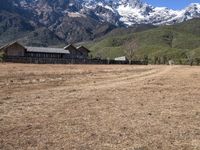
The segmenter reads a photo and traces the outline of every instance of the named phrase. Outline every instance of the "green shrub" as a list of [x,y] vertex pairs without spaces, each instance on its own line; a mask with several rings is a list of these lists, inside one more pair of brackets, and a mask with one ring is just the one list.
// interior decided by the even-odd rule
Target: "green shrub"
[[0,62],[3,62],[5,57],[5,54],[2,52],[0,52]]

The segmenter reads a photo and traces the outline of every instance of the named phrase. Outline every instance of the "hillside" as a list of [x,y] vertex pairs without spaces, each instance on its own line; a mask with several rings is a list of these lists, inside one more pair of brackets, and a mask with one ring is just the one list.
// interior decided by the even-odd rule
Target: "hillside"
[[51,31],[48,29],[44,27],[42,27],[32,32],[27,33],[26,35],[21,38],[18,39],[19,42],[25,44],[23,45],[36,46],[40,46],[47,47],[49,46],[63,44],[64,42],[64,40],[63,40],[56,35]]
[[18,14],[14,13],[12,13],[5,11],[0,11],[0,44],[2,43],[6,43],[24,36],[25,35],[30,32],[35,30],[35,27],[23,17]]
[[[143,58],[145,55],[152,59],[156,57],[166,57],[169,59],[182,59],[186,58],[192,52],[200,57],[200,19],[194,19],[192,20],[175,25],[169,26],[161,26],[157,28],[153,28],[148,30],[142,31],[131,32],[129,30],[131,29],[123,29],[123,31],[116,34],[111,34],[103,38],[92,43],[86,44],[92,51],[92,55],[107,58],[107,57],[112,58],[120,56],[125,55],[124,50],[125,46],[124,45],[128,41],[129,43],[136,39],[139,46],[138,50],[136,52],[135,56],[138,58]],[[125,31],[128,30],[128,32]]]

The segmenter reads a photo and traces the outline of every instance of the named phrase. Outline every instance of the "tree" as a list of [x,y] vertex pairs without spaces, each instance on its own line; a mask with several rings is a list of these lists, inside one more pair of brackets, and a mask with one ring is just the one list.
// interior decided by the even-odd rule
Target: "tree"
[[93,54],[89,54],[88,58],[91,59],[93,59]]
[[188,61],[191,67],[192,66],[193,66],[195,54],[194,52],[188,52],[186,55]]
[[128,60],[129,60],[129,63],[131,63],[131,62],[134,58],[136,50],[137,52],[138,47],[138,43],[136,39],[133,39],[135,40],[125,42],[124,45],[124,49],[125,47],[124,51]]
[[167,63],[167,56],[164,55],[162,58],[162,63],[165,64]]
[[200,64],[200,58],[195,58],[197,66],[198,65]]
[[100,51],[96,53],[96,58],[98,59],[102,59],[103,57],[101,52]]
[[5,53],[4,52],[0,52],[0,62],[3,62],[5,58]]
[[154,56],[154,64],[157,64],[159,60],[158,56]]
[[145,65],[148,65],[149,61],[149,59],[148,55],[145,55],[144,58]]

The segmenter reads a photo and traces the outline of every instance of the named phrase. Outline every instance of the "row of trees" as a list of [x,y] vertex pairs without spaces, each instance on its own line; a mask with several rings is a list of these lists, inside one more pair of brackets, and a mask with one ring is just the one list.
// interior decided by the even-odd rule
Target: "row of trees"
[[200,65],[200,58],[183,58],[175,59],[177,58],[173,59],[169,58],[165,56],[159,56],[161,57],[155,56],[152,60],[151,58],[147,59],[150,60],[148,61],[154,64],[168,64],[170,60],[173,60],[175,64],[186,65],[192,65],[190,66],[195,65]]
[[[168,61],[173,61],[177,64],[187,64],[191,65],[191,66],[195,64],[196,65],[200,65],[200,58],[196,57],[194,53],[189,52],[185,54],[185,58],[181,58],[179,59],[175,58],[171,58],[168,56],[154,56],[154,58],[149,58],[148,56],[144,56],[142,59],[145,61],[155,64],[167,64],[170,62]],[[130,61],[135,59],[135,54],[139,47],[139,45],[137,39],[132,39],[134,40],[125,42],[124,47],[124,51],[128,60]]]

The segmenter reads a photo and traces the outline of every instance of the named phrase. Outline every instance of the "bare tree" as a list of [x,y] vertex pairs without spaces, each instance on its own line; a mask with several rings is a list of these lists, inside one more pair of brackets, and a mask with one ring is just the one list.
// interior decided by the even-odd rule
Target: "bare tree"
[[101,52],[100,51],[96,53],[96,58],[98,59],[102,59],[103,57]]
[[136,39],[133,39],[135,40],[125,42],[124,45],[124,51],[126,55],[126,56],[130,63],[134,58],[136,50],[137,52],[138,47],[138,43]]

